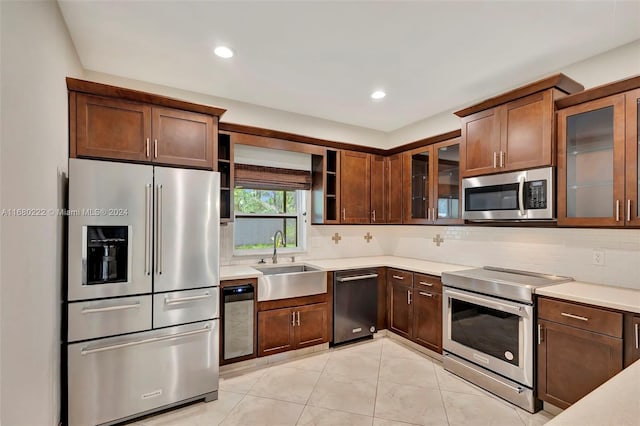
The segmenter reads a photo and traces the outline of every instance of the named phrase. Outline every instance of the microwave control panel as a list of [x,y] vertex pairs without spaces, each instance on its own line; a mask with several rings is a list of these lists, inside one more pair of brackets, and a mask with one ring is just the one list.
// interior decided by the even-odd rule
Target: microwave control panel
[[525,209],[547,209],[547,180],[537,180],[535,181],[531,181],[525,182],[524,193],[524,199]]

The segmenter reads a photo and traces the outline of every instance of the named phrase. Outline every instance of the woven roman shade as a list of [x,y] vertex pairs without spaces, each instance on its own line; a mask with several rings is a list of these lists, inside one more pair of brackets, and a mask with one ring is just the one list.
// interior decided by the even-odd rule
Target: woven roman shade
[[311,173],[308,171],[242,164],[234,163],[235,179],[235,187],[245,187],[257,189],[298,190],[307,190],[311,189]]

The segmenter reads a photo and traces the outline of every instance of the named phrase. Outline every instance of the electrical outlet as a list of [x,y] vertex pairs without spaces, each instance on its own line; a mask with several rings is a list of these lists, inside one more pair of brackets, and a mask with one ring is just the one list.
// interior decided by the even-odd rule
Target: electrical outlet
[[604,266],[605,264],[605,254],[603,250],[593,250],[592,255],[592,263],[593,265]]

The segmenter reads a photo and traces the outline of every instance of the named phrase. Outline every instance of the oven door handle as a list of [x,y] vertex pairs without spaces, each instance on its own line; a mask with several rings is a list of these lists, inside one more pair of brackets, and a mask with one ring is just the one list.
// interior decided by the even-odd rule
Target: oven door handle
[[511,313],[520,317],[527,317],[528,315],[524,308],[510,305],[487,299],[446,289],[445,291],[445,295],[464,301],[504,312]]

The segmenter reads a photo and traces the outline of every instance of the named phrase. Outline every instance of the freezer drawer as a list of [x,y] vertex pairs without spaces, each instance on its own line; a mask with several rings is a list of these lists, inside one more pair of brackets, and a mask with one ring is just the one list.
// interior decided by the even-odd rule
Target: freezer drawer
[[83,302],[68,303],[68,328],[67,341],[71,342],[147,330],[151,329],[152,295]]
[[210,287],[208,288],[173,292],[158,294],[154,294],[153,327],[158,328],[182,324],[219,318],[219,287]]
[[103,339],[89,343],[78,343],[69,345],[67,354],[68,366],[68,426],[101,424],[152,410],[184,400],[205,395],[218,390],[219,323],[215,320],[206,322],[140,333],[124,337]]

